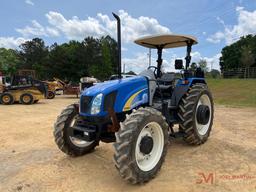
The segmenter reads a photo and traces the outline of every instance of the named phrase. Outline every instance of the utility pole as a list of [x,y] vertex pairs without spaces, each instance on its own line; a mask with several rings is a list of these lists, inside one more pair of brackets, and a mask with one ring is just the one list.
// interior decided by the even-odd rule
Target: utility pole
[[151,48],[149,48],[148,59],[149,57],[149,66],[151,66]]
[[123,63],[123,74],[125,74],[125,63]]

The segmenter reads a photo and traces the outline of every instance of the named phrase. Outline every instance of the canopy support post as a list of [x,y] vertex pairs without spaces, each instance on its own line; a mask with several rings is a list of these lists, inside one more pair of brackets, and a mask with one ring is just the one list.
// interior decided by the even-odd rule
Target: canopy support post
[[191,53],[193,42],[194,41],[188,41],[186,42],[187,44],[187,53],[185,58],[186,62],[184,73],[184,78],[187,79],[190,75],[190,73],[188,69],[189,67],[189,65],[191,61]]
[[185,58],[186,62],[185,70],[187,70],[191,61],[191,53],[193,42],[189,41],[187,43],[187,54]]
[[162,54],[163,46],[157,46],[157,52],[158,56],[157,63],[157,78],[160,78],[161,72],[162,60],[163,62],[162,58]]

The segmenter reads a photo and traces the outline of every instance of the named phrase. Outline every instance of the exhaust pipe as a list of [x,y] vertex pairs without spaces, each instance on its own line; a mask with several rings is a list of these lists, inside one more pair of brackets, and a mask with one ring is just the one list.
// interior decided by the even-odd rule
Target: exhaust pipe
[[117,41],[118,45],[118,66],[117,70],[118,74],[118,78],[120,79],[122,78],[121,73],[121,24],[119,16],[114,13],[112,13],[115,18],[117,21],[117,39],[118,43]]

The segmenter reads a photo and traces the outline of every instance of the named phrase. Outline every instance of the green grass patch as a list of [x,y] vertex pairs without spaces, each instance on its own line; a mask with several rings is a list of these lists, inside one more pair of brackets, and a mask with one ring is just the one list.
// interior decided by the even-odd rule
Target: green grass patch
[[209,87],[212,93],[214,98],[214,102],[218,104],[233,106],[241,106],[252,107],[256,107],[256,79],[212,79],[208,78],[207,81]]

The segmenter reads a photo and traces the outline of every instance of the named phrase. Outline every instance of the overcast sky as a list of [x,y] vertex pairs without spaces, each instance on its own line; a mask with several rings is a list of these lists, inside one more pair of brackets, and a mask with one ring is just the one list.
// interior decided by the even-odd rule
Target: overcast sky
[[[221,49],[226,45],[230,44],[238,40],[240,36],[256,33],[256,0],[171,0],[139,0],[95,0],[91,1],[79,0],[6,0],[2,0],[0,10],[0,47],[15,48],[21,43],[32,38],[37,37],[43,38],[48,46],[55,42],[60,43],[67,42],[70,40],[82,40],[87,36],[99,37],[105,35],[110,35],[116,39],[116,23],[111,13],[116,12],[121,17],[122,27],[122,61],[126,66],[126,71],[131,70],[138,72],[146,68],[148,64],[148,50],[132,43],[136,38],[146,35],[167,33],[184,34],[192,35],[198,38],[199,44],[193,47],[193,61],[197,61],[201,59],[206,59],[210,68],[219,69],[218,61],[220,56]],[[164,53],[164,70],[169,71],[173,70],[174,59],[185,57],[185,48],[179,48],[177,49],[167,49]],[[153,54],[152,63],[155,63],[155,54]]]

